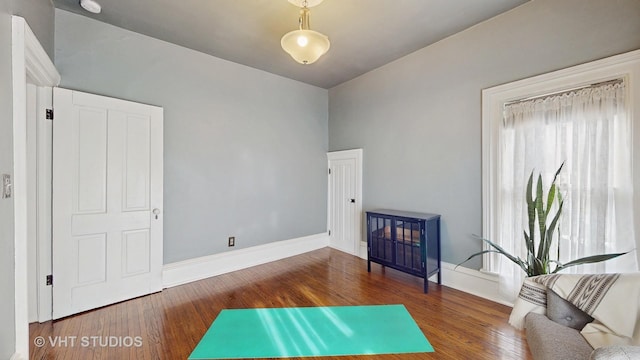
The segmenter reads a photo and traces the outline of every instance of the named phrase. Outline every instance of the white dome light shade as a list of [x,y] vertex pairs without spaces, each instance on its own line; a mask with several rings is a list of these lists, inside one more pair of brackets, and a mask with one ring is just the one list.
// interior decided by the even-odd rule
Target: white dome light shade
[[316,31],[302,29],[304,30],[294,30],[284,35],[281,40],[281,46],[296,62],[303,64],[311,64],[318,60],[318,59],[330,49],[330,43],[328,37]]
[[[303,0],[304,7],[300,9],[299,26],[299,30],[292,31],[284,35],[281,40],[281,46],[296,62],[303,64],[311,64],[318,60],[318,58],[327,52],[330,47],[330,43],[328,37],[321,33],[309,29],[309,24],[310,12],[307,6],[309,0]],[[318,3],[322,0],[316,2]]]

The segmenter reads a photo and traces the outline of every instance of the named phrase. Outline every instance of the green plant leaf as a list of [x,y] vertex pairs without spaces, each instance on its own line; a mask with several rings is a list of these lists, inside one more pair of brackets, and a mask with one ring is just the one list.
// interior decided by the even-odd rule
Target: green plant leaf
[[457,265],[460,265],[464,263],[474,257],[490,252],[496,252],[501,254],[508,258],[511,261],[518,265],[523,271],[527,272],[527,264],[521,259],[512,255],[505,250],[500,246],[496,244],[489,240],[479,237],[477,237],[488,244],[496,250],[489,249],[481,251],[472,255],[464,261]]
[[561,235],[561,230],[559,225],[558,228],[558,241],[556,259],[560,259],[560,254],[561,244],[560,242],[562,238]]
[[549,190],[547,198],[547,204],[545,212],[547,214],[549,214],[550,211],[554,201],[556,192],[556,187],[555,183],[552,183]]
[[553,273],[556,273],[561,270],[573,266],[587,264],[592,263],[596,263],[609,260],[629,253],[631,251],[626,251],[628,252],[608,254],[596,255],[586,257],[574,260],[564,264],[557,262],[558,266]]
[[543,196],[542,176],[540,174],[537,181],[535,205],[536,213],[538,218],[538,222],[540,241],[538,245],[538,252],[537,257],[541,259],[543,256],[543,249],[546,248],[546,212],[544,211]]
[[553,179],[552,183],[555,183],[557,178],[563,167],[565,163],[564,160],[556,172]]
[[552,181],[549,191],[547,199],[547,204],[546,211],[547,215],[549,213],[555,199],[556,193],[558,194],[559,201],[562,201],[561,197],[561,193],[557,192],[556,180],[564,165],[564,161],[557,170]]
[[457,264],[454,269],[470,260],[475,257],[481,255],[488,253],[501,253],[498,251],[493,249],[489,249],[487,250],[483,250],[479,252],[473,254],[463,261]]
[[533,276],[546,274],[544,262],[539,258],[534,258],[534,261],[532,265],[533,265],[531,270],[528,274],[528,276]]
[[526,231],[523,231],[525,241],[527,249],[527,263],[530,264],[532,263],[535,256],[534,250],[534,246],[533,242],[530,238]]
[[512,255],[500,246],[486,239],[481,239],[486,242],[491,246],[494,247],[497,251],[519,266],[526,272],[529,265],[520,258]]
[[528,250],[533,254],[535,254],[535,204],[532,195],[532,184],[534,172],[532,171],[529,177],[527,184],[525,197],[527,204],[528,223],[529,227],[529,233]]
[[553,235],[561,214],[563,206],[562,200],[559,204],[559,205],[558,209],[551,223],[547,229],[546,239],[547,238],[548,239],[544,253],[546,256],[548,261],[549,257],[549,252],[552,244],[553,236]]

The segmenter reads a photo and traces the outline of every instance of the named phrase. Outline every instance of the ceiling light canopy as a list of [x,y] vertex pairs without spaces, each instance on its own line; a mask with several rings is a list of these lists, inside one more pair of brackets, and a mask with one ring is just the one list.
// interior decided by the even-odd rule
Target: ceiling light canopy
[[101,12],[101,6],[97,1],[93,0],[80,0],[80,4],[82,8],[89,12],[97,14]]
[[288,0],[294,4],[300,6],[299,30],[292,31],[284,35],[281,40],[281,47],[299,63],[304,64],[311,64],[318,60],[318,58],[327,52],[330,47],[330,43],[328,37],[321,33],[314,31],[309,28],[310,11],[308,7],[318,5],[322,0]]

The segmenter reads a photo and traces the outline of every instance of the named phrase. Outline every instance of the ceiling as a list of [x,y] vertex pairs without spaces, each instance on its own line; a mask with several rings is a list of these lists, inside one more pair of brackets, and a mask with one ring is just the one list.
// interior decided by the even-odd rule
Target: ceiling
[[81,9],[78,0],[53,0],[56,7],[224,59],[324,88],[330,88],[415,51],[524,3],[529,0],[326,0],[311,10],[310,28],[328,36],[331,42],[331,49],[314,64],[302,65],[295,62],[280,46],[280,39],[287,32],[297,29],[299,8],[284,0],[97,0],[102,6],[102,13],[95,15]]

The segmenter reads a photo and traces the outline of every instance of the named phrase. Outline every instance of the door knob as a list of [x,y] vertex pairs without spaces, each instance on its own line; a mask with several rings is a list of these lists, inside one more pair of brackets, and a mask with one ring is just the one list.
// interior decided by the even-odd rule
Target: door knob
[[158,215],[161,213],[160,209],[156,208],[155,207],[152,211],[152,212],[155,216],[155,219],[158,219]]
[[352,203],[355,203],[355,199],[350,199],[351,204]]

